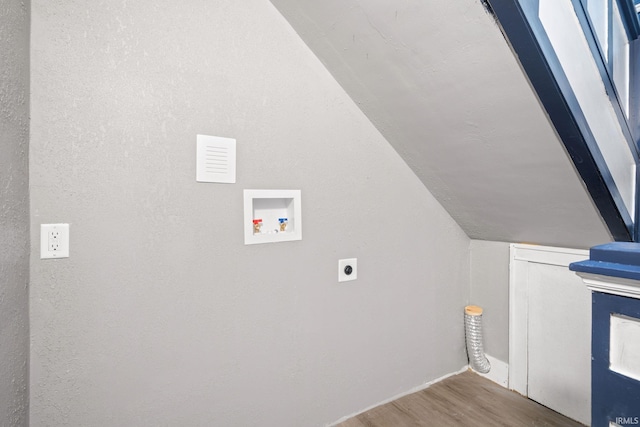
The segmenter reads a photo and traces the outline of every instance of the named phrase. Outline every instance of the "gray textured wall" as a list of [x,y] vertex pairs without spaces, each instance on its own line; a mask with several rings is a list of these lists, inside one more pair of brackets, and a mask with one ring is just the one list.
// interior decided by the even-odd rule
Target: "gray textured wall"
[[[62,260],[32,260],[32,295],[31,418],[34,425],[227,425],[312,426],[330,422],[462,367],[466,362],[461,312],[469,294],[469,240],[267,0],[212,0],[116,2],[35,0],[32,5],[32,116],[31,171],[32,227],[51,222],[71,222],[71,258]],[[246,188],[302,189],[303,241],[265,245],[243,246],[242,190]],[[238,183],[233,185],[195,183],[195,137],[197,133],[234,137],[238,140]],[[337,284],[337,259],[358,256],[358,281]]]
[[27,426],[28,422],[28,368],[29,346],[28,306],[29,254],[29,201],[28,178],[29,120],[29,3],[17,0],[7,0],[0,3],[0,232],[2,244],[0,248],[0,426],[7,427]]
[[483,326],[484,348],[486,353],[508,364],[509,358],[509,258],[510,251],[509,243],[471,240],[471,280],[470,303],[483,307]]

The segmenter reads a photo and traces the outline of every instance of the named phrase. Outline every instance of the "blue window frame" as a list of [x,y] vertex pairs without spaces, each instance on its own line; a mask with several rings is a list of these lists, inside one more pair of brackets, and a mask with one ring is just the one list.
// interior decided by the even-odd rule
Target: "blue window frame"
[[[637,226],[639,212],[638,197],[634,194],[631,208],[626,204],[595,138],[575,93],[538,15],[540,0],[487,0],[488,6],[496,17],[556,130],[601,215],[616,241],[640,241],[640,233]],[[636,166],[639,164],[640,128],[640,96],[640,70],[635,66],[637,55],[640,24],[634,4],[629,0],[570,0],[591,52],[622,133]],[[605,17],[605,33],[594,20]],[[604,13],[597,17],[597,7],[603,4]],[[638,167],[636,167],[636,188],[638,182]],[[616,57],[622,52],[629,57]],[[618,11],[616,16],[612,18],[612,10]],[[619,30],[621,20],[625,31]]]

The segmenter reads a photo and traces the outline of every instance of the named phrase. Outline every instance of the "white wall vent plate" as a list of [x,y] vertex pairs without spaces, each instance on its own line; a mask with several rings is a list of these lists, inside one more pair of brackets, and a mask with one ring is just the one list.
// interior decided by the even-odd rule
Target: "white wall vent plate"
[[236,140],[232,138],[202,135],[197,135],[197,155],[196,178],[196,182],[232,183],[236,183]]

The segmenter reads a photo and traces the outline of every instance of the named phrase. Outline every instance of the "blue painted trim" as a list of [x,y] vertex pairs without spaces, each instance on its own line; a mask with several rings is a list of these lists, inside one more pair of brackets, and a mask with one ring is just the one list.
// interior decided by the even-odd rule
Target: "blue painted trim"
[[[621,196],[607,164],[581,108],[574,91],[562,67],[551,42],[547,35],[543,25],[538,16],[538,8],[523,12],[526,18],[549,66],[564,99],[578,127],[578,131],[584,140],[604,181],[620,215],[628,231],[629,236],[628,240],[632,240],[635,233],[634,222]],[[636,163],[638,162],[636,149],[629,135],[627,142]],[[623,112],[624,126],[620,127],[624,130],[628,126]],[[614,107],[619,101],[615,98]]]
[[640,242],[640,198],[639,194],[640,190],[639,191],[640,179],[640,165],[636,164],[636,175],[635,180],[636,186],[635,209],[635,220],[634,222],[635,226],[633,230],[633,242]]
[[630,40],[636,40],[640,35],[640,22],[633,3],[628,0],[613,0],[618,2],[619,9],[621,13],[622,19],[628,36]]
[[[583,31],[585,38],[593,56],[609,99],[615,111],[618,122],[636,163],[640,161],[637,144],[638,140],[633,136],[629,122],[613,79],[613,62],[612,53],[613,49],[608,49],[610,57],[606,62],[604,56],[597,39],[597,35],[594,33],[591,21],[583,4],[582,0],[571,0],[577,17]],[[609,24],[609,41],[611,41],[611,24]],[[630,117],[636,116],[631,109],[631,101],[630,104]],[[611,65],[611,69],[607,68],[607,63]],[[630,49],[630,65],[632,59]],[[630,81],[630,95],[631,97],[631,79]]]
[[[557,132],[601,215],[614,239],[618,241],[630,241],[634,235],[634,227],[633,222],[622,200],[590,131],[585,138],[583,131],[585,122],[583,114],[581,127],[569,103],[578,104],[574,97],[568,101],[553,71],[562,70],[554,53],[547,59],[545,55],[550,49],[550,44],[545,34],[541,41],[547,45],[544,49],[537,37],[538,32],[531,26],[518,0],[489,0],[490,5],[506,37],[510,43]],[[537,2],[527,2],[527,6],[536,9]],[[562,71],[559,78],[564,77],[563,86],[569,85]]]
[[[549,39],[541,23],[536,16],[535,20],[528,21],[534,24],[532,28],[546,60],[560,90],[560,95],[568,106],[569,114],[573,116],[578,132],[586,145],[616,207],[620,216],[624,222],[631,240],[634,232],[634,222],[624,202],[602,153],[579,103],[571,85],[564,71]],[[635,147],[632,147],[632,154],[636,152]],[[627,140],[629,144],[633,145],[631,141]],[[563,140],[567,148],[567,143]]]
[[[588,4],[586,0],[572,0],[575,11],[599,71],[611,104],[616,114],[619,124],[637,164],[640,163],[640,108],[640,67],[637,62],[640,58],[640,40],[629,40],[629,117],[628,120],[613,80],[613,49],[608,49],[609,57],[605,58],[587,11]],[[640,242],[640,197],[635,197],[635,214],[632,240]],[[608,13],[608,39],[610,44],[612,37],[612,14]],[[640,168],[636,168],[636,183],[640,184]],[[612,0],[608,0],[607,10],[611,11],[611,4]]]
[[[630,40],[629,47],[629,62],[630,66],[629,75],[629,117],[628,121],[630,131],[636,147],[636,152],[640,152],[640,56],[640,39]],[[633,240],[640,243],[640,197],[636,197],[635,218],[634,222],[636,225]],[[638,195],[640,190],[640,164],[636,169],[636,195]],[[635,4],[640,4],[640,0],[637,0]]]
[[605,262],[593,261],[588,260],[570,264],[570,270],[578,272],[588,273],[621,278],[637,280],[639,281],[639,288],[640,286],[640,266],[631,266]]
[[640,62],[640,39],[637,39],[630,42],[629,49],[629,61],[630,65],[629,76],[629,107],[630,111],[629,124],[630,130],[636,145],[636,150],[640,151]]
[[590,249],[590,259],[594,261],[609,262],[620,264],[625,264],[633,266],[640,266],[640,243],[624,242],[615,242],[595,246]]
[[609,370],[610,358],[610,322],[611,314],[614,313],[640,319],[640,301],[632,298],[594,292],[592,296],[592,418],[591,422],[593,427],[609,427],[609,422],[615,422],[617,417],[640,417],[640,382]]
[[569,269],[573,271],[614,277],[637,280],[640,287],[640,243],[618,242],[595,246],[590,249],[590,260],[573,263],[569,265]]

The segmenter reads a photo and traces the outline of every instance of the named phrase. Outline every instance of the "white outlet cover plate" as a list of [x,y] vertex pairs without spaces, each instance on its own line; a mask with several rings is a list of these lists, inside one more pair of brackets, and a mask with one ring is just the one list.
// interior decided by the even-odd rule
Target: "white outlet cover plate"
[[[352,281],[357,279],[357,258],[351,258],[349,259],[340,259],[338,262],[338,282]],[[349,276],[345,272],[345,267],[350,265],[352,268],[352,272]]]
[[[69,224],[41,224],[41,259],[69,258]],[[50,237],[52,233],[56,233],[56,244],[57,248],[53,250],[50,246]]]

